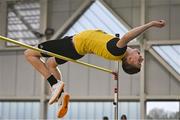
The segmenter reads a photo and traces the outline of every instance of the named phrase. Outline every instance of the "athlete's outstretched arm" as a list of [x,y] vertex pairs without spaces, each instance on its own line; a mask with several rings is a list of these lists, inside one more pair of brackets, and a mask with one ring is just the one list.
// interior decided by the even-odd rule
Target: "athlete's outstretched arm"
[[152,21],[148,23],[138,27],[136,27],[131,30],[124,35],[117,43],[117,47],[121,48],[127,45],[128,43],[129,42],[135,38],[148,29],[152,27],[156,27],[160,28],[165,26],[165,21],[163,20],[159,20],[157,21]]

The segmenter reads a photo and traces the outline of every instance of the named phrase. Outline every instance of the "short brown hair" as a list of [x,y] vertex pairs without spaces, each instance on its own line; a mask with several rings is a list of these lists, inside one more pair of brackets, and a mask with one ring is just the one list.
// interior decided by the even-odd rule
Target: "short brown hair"
[[123,119],[127,119],[126,115],[124,113],[121,117],[121,120]]
[[122,60],[122,67],[124,71],[125,72],[129,74],[135,74],[139,72],[140,72],[140,68],[138,68],[128,63],[126,58],[124,57]]

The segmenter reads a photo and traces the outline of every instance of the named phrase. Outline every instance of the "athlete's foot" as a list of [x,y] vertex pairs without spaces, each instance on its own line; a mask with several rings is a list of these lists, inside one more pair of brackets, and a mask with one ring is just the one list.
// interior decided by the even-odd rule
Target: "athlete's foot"
[[50,99],[49,102],[50,105],[54,103],[55,102],[57,102],[58,98],[59,98],[61,93],[62,93],[64,86],[64,82],[63,82],[59,80],[57,84],[56,82],[56,84],[52,86],[52,94]]
[[59,107],[57,113],[57,117],[60,118],[64,117],[66,114],[68,110],[68,105],[70,97],[71,96],[67,93],[62,93],[62,94],[58,101],[58,105]]

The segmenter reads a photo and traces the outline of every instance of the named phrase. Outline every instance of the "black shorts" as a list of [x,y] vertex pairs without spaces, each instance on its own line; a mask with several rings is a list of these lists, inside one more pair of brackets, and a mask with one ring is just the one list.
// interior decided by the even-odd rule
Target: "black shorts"
[[[72,39],[72,35],[71,37],[69,36],[67,36],[61,39],[47,41],[42,43],[38,45],[38,48],[48,51],[52,52],[56,54],[60,55],[76,60],[81,58],[82,56],[83,58],[83,55],[79,55],[75,49],[74,46]],[[59,64],[63,64],[67,62],[67,61],[57,58],[55,58],[57,63]],[[41,53],[42,56],[45,57],[52,57],[46,54]]]

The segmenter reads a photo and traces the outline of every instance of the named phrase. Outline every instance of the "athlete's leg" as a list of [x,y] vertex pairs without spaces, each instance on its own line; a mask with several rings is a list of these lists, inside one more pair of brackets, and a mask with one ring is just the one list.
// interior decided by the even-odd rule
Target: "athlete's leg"
[[38,52],[30,49],[27,49],[24,53],[25,57],[30,64],[32,64],[33,67],[42,74],[45,79],[45,80],[49,78],[51,75],[51,74],[48,69],[46,65],[46,64],[39,58],[43,56]]
[[[52,94],[53,94],[49,102],[50,104],[54,103],[59,96],[62,91],[64,87],[64,83],[60,81],[58,83],[56,77],[59,79],[60,79],[60,73],[57,73],[59,72],[55,70],[57,69],[53,69],[55,66],[55,64],[57,68],[57,65],[55,61],[55,63],[51,60],[52,61],[51,63],[49,59],[48,66],[47,65],[47,64],[40,59],[42,56],[40,53],[33,50],[31,50],[29,49],[24,52],[26,58],[32,65],[32,66],[44,76],[45,80],[48,80],[52,88]],[[52,75],[51,72],[52,72],[57,76]]]
[[[64,90],[62,91],[61,92],[58,99],[59,107],[57,113],[58,118],[62,118],[67,112],[68,111],[68,107],[70,96],[69,94],[64,92]],[[51,57],[47,59],[46,64],[49,70],[57,80],[62,80],[62,76],[60,71],[57,66],[58,66],[58,63],[57,63],[55,58],[53,57]],[[49,101],[49,104],[53,104],[51,103],[55,102],[53,97],[53,95]],[[54,97],[55,95],[57,93],[54,93]]]
[[58,66],[58,64],[55,59],[54,57],[51,57],[47,59],[46,64],[47,67],[50,73],[58,80],[62,80],[62,75],[60,71],[57,66]]
[[[52,95],[49,101],[49,104],[53,104],[54,102],[58,102],[56,101],[61,97],[65,97],[63,96],[65,95],[61,96],[63,91],[65,90],[63,90],[64,86],[64,83],[62,81],[62,76],[60,71],[57,66],[58,66],[58,63],[57,63],[55,58],[53,57],[49,57],[46,62],[47,63],[45,63],[49,71],[58,81],[58,83],[53,86],[52,89]],[[67,100],[66,102],[68,102]]]

